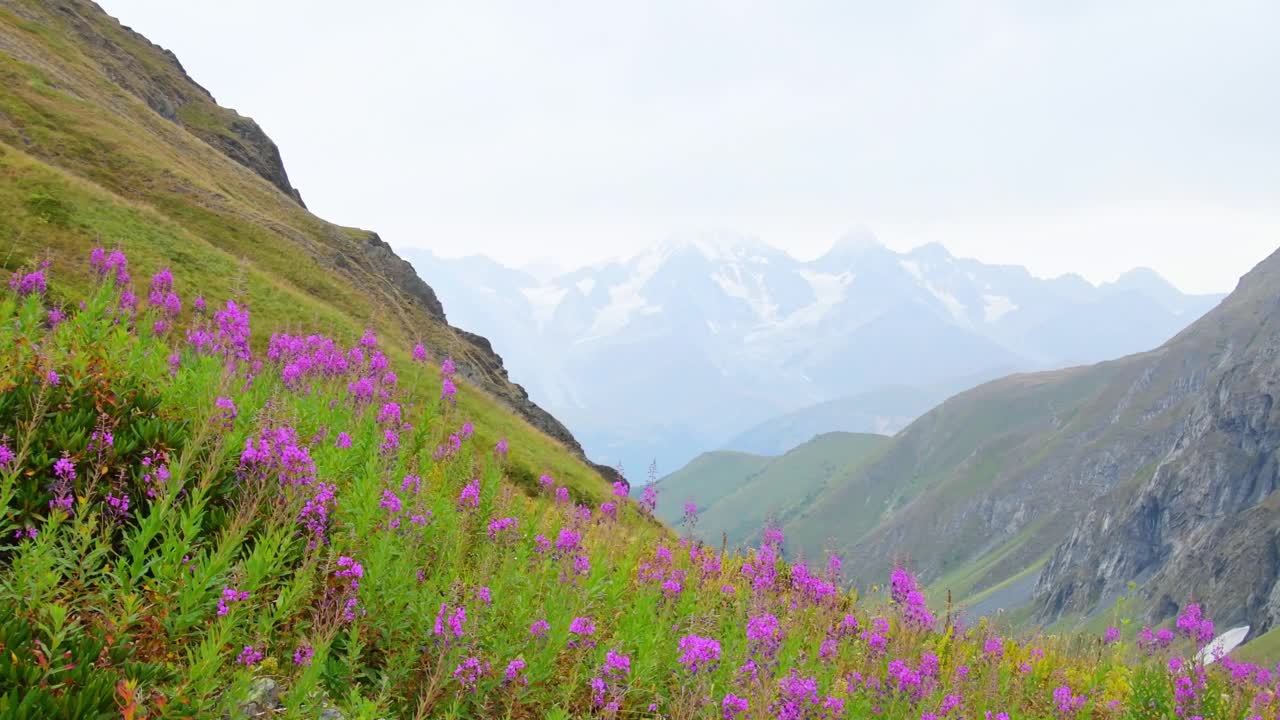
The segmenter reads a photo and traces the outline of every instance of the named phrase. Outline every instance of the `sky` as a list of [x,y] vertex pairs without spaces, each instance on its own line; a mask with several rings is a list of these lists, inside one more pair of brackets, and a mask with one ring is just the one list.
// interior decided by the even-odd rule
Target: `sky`
[[802,258],[817,256],[843,233],[864,226],[895,250],[938,241],[957,255],[1026,266],[1040,276],[1076,272],[1101,283],[1135,266],[1151,266],[1186,291],[1226,292],[1245,271],[1280,246],[1280,47],[1280,4],[1270,0],[1109,0],[1070,2],[780,2],[657,0],[650,2],[423,2],[300,0],[98,0],[110,14],[177,54],[190,74],[222,103],[256,119],[279,145],[292,181],[313,211],[331,221],[373,229],[395,247],[420,246],[445,256],[483,253],[513,267],[536,261],[569,268],[633,253],[674,233],[726,227],[757,237]]

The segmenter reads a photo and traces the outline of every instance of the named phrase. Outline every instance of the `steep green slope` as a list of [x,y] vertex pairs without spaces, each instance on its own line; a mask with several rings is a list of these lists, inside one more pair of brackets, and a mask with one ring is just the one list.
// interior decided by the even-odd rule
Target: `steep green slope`
[[[1190,595],[1213,600],[1231,622],[1247,620],[1269,627],[1275,614],[1266,600],[1275,573],[1258,544],[1273,536],[1264,501],[1275,487],[1268,378],[1275,376],[1273,327],[1277,313],[1275,274],[1280,271],[1280,257],[1262,262],[1221,305],[1158,349],[1112,362],[1054,372],[1008,377],[958,395],[906,428],[878,458],[837,479],[787,525],[788,535],[808,553],[833,543],[846,554],[857,583],[870,584],[896,561],[910,560],[938,596],[948,591],[986,606],[1017,607],[1040,597],[1038,618],[1051,621],[1109,606],[1130,581],[1151,582],[1145,609],[1154,620],[1170,617]],[[1158,509],[1179,506],[1177,487],[1161,481],[1161,466],[1177,467],[1200,428],[1224,428],[1206,439],[1198,472],[1180,471],[1194,487],[1217,487],[1208,503],[1171,521]],[[1192,587],[1163,577],[1162,563],[1181,559],[1181,575],[1210,573]],[[1205,419],[1191,425],[1187,414],[1198,407]],[[1143,487],[1166,489],[1149,491],[1145,511],[1138,492]],[[1129,507],[1121,530],[1114,509]],[[1210,529],[1216,528],[1217,546],[1205,546]],[[1245,582],[1241,574],[1255,573],[1263,580]],[[1200,547],[1196,555],[1182,549],[1188,543]],[[1234,409],[1213,411],[1218,401]],[[1236,532],[1226,530],[1234,517]]]
[[322,327],[348,342],[370,326],[400,349],[421,341],[438,360],[452,356],[465,380],[461,403],[492,432],[517,438],[526,451],[519,461],[531,474],[550,472],[602,497],[607,488],[564,426],[531,402],[522,388],[509,380],[500,360],[486,340],[449,326],[434,292],[372,232],[332,225],[307,212],[287,177],[274,143],[250,120],[217,105],[211,95],[188,77],[175,57],[116,22],[91,2],[12,0],[0,4],[0,268],[12,269],[41,257],[52,263],[55,291],[68,294],[86,289],[91,278],[83,261],[92,246],[123,247],[140,277],[170,265],[179,281],[197,285],[210,297],[238,296],[264,328]]
[[805,507],[832,476],[851,471],[887,444],[889,437],[879,435],[848,433],[826,433],[776,458],[765,458],[742,453],[720,452],[706,454],[659,482],[660,498],[657,516],[674,525],[681,521],[684,503],[692,501],[699,505],[695,534],[713,544],[725,540],[736,547],[757,540],[766,521],[784,522],[799,508]]
[[767,456],[731,451],[714,451],[700,455],[678,470],[658,480],[655,486],[660,492],[657,515],[674,526],[683,520],[685,503],[693,503],[703,512],[738,489],[750,478],[757,474],[775,459]]

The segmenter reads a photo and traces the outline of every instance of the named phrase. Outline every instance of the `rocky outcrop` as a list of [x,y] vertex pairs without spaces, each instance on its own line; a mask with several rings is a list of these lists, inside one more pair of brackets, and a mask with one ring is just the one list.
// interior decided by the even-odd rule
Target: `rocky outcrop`
[[1274,399],[1280,392],[1280,256],[1279,252],[1256,267],[1219,306],[1158,349],[1098,365],[1005,378],[955,396],[902,431],[880,457],[835,481],[799,515],[783,519],[796,550],[812,557],[829,548],[841,552],[853,580],[867,586],[883,580],[894,563],[906,562],[931,584],[950,576],[963,578],[967,598],[1000,585],[1001,601],[1014,606],[1032,602],[1038,619],[1047,623],[1104,609],[1136,582],[1154,621],[1174,614],[1190,597],[1203,602],[1218,620],[1268,629],[1280,621],[1280,522],[1276,449],[1280,446],[1280,415]]
[[[0,112],[0,138],[69,173],[87,178],[133,203],[150,208],[248,265],[261,263],[262,270],[357,322],[380,328],[398,326],[400,338],[425,344],[436,358],[453,357],[467,383],[488,395],[586,461],[581,447],[564,425],[530,400],[524,389],[509,378],[503,360],[485,339],[449,325],[443,306],[431,286],[376,233],[333,225],[307,212],[288,177],[276,146],[254,121],[217,105],[210,93],[190,78],[174,55],[117,22],[89,0],[0,0],[0,51],[30,69],[6,76],[6,88],[18,85],[27,72],[62,96],[74,97],[79,111],[86,111],[84,127],[60,119],[52,129],[75,139],[93,135],[83,146],[93,152],[65,152],[75,142],[49,141],[49,133],[33,132],[37,122]],[[74,41],[55,48],[43,40],[52,35]],[[607,481],[616,476],[609,468],[595,467]],[[330,291],[336,287],[351,293],[335,299]]]
[[56,0],[48,7],[59,15],[80,43],[92,50],[85,55],[118,87],[143,101],[159,115],[180,125],[227,156],[265,179],[299,204],[303,204],[299,191],[291,185],[277,146],[253,120],[218,105],[212,94],[192,79],[172,52],[154,44],[128,27],[117,23],[107,24],[97,21],[104,13],[100,7],[87,0]]
[[1163,456],[1149,480],[1105,499],[1075,528],[1047,565],[1037,585],[1039,615],[1045,619],[1093,608],[1123,593],[1128,582],[1139,582],[1153,621],[1171,617],[1189,598],[1205,603],[1220,623],[1247,623],[1261,633],[1280,622],[1280,508],[1280,412],[1274,399],[1280,392],[1280,252],[1253,269],[1223,305],[1171,343],[1197,342],[1215,349],[1204,370],[1208,376],[1182,416],[1175,445]]

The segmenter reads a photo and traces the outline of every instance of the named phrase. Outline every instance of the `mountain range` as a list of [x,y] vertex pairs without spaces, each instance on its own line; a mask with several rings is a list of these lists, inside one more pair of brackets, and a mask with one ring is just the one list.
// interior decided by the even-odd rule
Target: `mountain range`
[[[1280,524],[1274,491],[1280,486],[1280,420],[1273,402],[1280,384],[1280,258],[1280,251],[1260,263],[1219,306],[1155,349],[1098,364],[1007,376],[953,396],[868,452],[865,440],[838,434],[824,436],[771,460],[734,453],[707,453],[657,484],[670,496],[661,512],[673,522],[687,496],[710,521],[694,528],[708,542],[721,541],[725,515],[745,517],[745,523],[727,525],[731,542],[757,542],[768,517],[785,531],[791,554],[812,558],[836,551],[855,583],[881,577],[900,562],[917,569],[936,595],[951,597],[979,615],[1007,607],[1023,622],[1064,623],[1097,622],[1135,584],[1146,619],[1166,621],[1191,598],[1209,604],[1222,621],[1266,631],[1280,624]],[[761,468],[799,455],[779,481],[794,490],[783,495],[761,487]]]
[[[1160,344],[1217,303],[1221,296],[1183,294],[1151,270],[1138,269],[1098,286],[1073,275],[1041,280],[1020,267],[992,265],[953,256],[937,243],[898,253],[881,245],[865,230],[844,236],[823,256],[804,262],[752,237],[723,231],[677,235],[630,258],[573,270],[544,281],[481,256],[449,259],[408,247],[403,253],[449,305],[453,321],[493,339],[497,346],[526,349],[507,363],[535,399],[573,428],[594,460],[639,470],[655,459],[661,468],[677,468],[703,450],[723,447],[772,454],[823,431],[893,432],[954,391],[1009,372],[1062,367],[1113,358]],[[767,422],[804,429],[805,437],[772,438],[751,428]]]

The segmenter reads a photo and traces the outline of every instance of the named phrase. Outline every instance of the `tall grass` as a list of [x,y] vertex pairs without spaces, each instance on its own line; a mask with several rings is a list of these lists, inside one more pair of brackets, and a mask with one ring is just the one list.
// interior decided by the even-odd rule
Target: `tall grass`
[[135,287],[97,257],[97,289],[80,306],[55,297],[23,270],[0,303],[0,714],[6,717],[316,717],[326,710],[350,717],[1066,718],[1275,717],[1274,680],[1265,669],[1226,661],[1208,669],[1190,660],[1204,629],[1139,643],[1080,636],[1001,637],[983,622],[969,627],[948,614],[935,618],[909,573],[899,570],[886,590],[861,599],[847,590],[836,558],[819,570],[781,560],[785,540],[775,530],[751,553],[727,555],[663,529],[620,485],[611,495],[531,472],[520,448],[474,423],[443,386],[449,363],[401,350],[390,359],[371,332],[349,348],[317,335],[248,343],[253,309],[210,300],[207,309],[191,313],[196,294],[181,287],[183,312],[128,297]]

